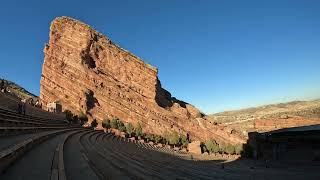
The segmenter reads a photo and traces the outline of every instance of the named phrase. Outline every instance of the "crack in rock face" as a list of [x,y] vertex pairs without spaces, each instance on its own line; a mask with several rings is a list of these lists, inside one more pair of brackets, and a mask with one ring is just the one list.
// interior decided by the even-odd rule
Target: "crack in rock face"
[[96,68],[96,64],[95,60],[91,57],[91,55],[83,51],[81,55],[82,60],[82,64],[86,65],[87,68],[92,69]]

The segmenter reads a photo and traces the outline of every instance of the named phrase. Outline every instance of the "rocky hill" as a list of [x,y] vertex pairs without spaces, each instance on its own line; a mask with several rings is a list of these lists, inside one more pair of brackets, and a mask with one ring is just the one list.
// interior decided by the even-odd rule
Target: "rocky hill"
[[7,89],[7,90],[11,95],[16,97],[20,99],[28,99],[32,98],[35,101],[39,98],[35,95],[31,93],[24,88],[17,84],[13,82],[8,80],[2,79],[0,79],[0,83],[2,80],[4,81],[4,85]]
[[177,131],[180,133],[188,133],[192,139],[197,140],[215,139],[219,142],[227,142],[234,143],[244,142],[243,137],[228,128],[211,124],[198,109],[190,104],[176,99],[169,92],[162,88],[157,75],[158,69],[144,62],[138,57],[118,46],[109,39],[89,26],[81,22],[68,17],[58,17],[52,23],[50,29],[50,39],[44,50],[45,55],[42,73],[40,98],[44,108],[49,102],[58,102],[62,105],[64,110],[67,109],[76,114],[83,112],[88,115],[90,120],[96,119],[101,123],[102,119],[116,117],[125,122],[139,123],[143,125],[144,131],[157,134],[161,134],[167,131]]
[[289,127],[293,127],[314,124],[320,124],[320,100],[315,100],[311,101],[296,101],[285,103],[275,104],[233,111],[228,111],[214,114],[209,116],[208,118],[212,122],[234,128],[245,133],[248,131],[264,131],[277,129]]

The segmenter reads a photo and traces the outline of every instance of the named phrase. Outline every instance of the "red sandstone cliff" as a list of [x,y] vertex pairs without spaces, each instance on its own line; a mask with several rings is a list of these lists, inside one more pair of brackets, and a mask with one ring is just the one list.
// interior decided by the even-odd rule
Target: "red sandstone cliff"
[[243,142],[243,138],[222,127],[213,125],[202,117],[200,111],[191,105],[173,98],[170,93],[162,88],[157,76],[158,70],[154,67],[145,63],[136,56],[114,44],[111,40],[96,31],[85,24],[73,19],[66,17],[58,17],[52,23],[50,29],[50,39],[44,50],[45,55],[42,73],[40,98],[44,106],[48,103],[53,102],[60,102],[64,109],[68,109],[76,113],[85,112],[91,119],[94,118],[100,121],[106,118],[117,117],[123,121],[136,123],[141,122],[145,131],[160,134],[167,130],[169,131],[174,129],[182,133],[188,133],[194,139],[204,140],[209,138],[213,138],[220,142],[229,142],[234,143]]

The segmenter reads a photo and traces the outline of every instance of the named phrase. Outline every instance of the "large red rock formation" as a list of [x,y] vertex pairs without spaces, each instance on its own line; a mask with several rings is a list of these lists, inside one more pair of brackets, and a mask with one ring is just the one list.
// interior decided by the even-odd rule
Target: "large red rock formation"
[[50,39],[44,50],[45,55],[42,73],[40,98],[44,106],[51,102],[60,102],[64,109],[68,109],[77,114],[81,112],[88,114],[91,119],[94,118],[101,122],[105,118],[117,117],[125,122],[142,123],[144,131],[160,134],[167,130],[168,131],[175,130],[181,133],[188,133],[194,139],[204,140],[209,138],[213,138],[219,141],[228,141],[232,143],[243,142],[243,139],[236,134],[214,125],[202,118],[200,111],[190,104],[180,101],[172,97],[170,93],[162,88],[157,76],[158,70],[150,65],[143,62],[140,58],[121,48],[115,44],[109,39],[85,24],[73,19],[66,17],[58,17],[52,23],[50,29]]

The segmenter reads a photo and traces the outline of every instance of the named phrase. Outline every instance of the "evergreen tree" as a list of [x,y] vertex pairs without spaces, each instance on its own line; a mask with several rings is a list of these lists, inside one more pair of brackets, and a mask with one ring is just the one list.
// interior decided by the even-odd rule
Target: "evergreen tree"
[[150,134],[146,134],[145,138],[148,143],[151,139],[151,135]]
[[82,112],[81,112],[78,117],[78,118],[80,122],[80,124],[84,124],[87,123],[88,119],[87,115]]
[[131,137],[134,130],[133,125],[129,122],[126,127],[127,132],[130,137]]
[[66,119],[70,122],[72,122],[73,118],[73,115],[71,111],[69,110],[65,110],[64,112]]
[[118,130],[120,130],[122,132],[126,132],[126,128],[123,122],[119,120],[117,121],[118,125]]
[[189,142],[186,135],[182,134],[180,136],[180,144],[183,145],[181,146],[186,148],[187,147]]
[[111,128],[116,129],[118,129],[118,124],[117,119],[113,118],[115,119],[112,119],[110,123],[111,127]]
[[202,142],[200,143],[201,153],[204,153],[208,151],[204,143]]
[[214,141],[212,140],[208,140],[205,144],[207,150],[211,153],[218,153],[220,149],[218,144]]
[[135,127],[135,132],[136,136],[141,137],[143,133],[142,131],[142,127],[140,123],[139,122],[136,128]]
[[72,118],[72,123],[75,124],[79,122],[79,119],[77,115],[74,115]]
[[175,131],[173,131],[170,135],[169,139],[169,143],[172,145],[177,145],[179,142],[179,136],[177,132]]
[[106,119],[102,122],[102,126],[107,129],[110,129],[111,127],[111,121],[108,119]]
[[225,152],[228,154],[234,154],[235,152],[235,147],[233,145],[229,144],[225,147]]
[[155,135],[154,140],[155,143],[160,143],[161,142],[163,138],[161,136],[157,135]]
[[169,143],[170,135],[170,134],[166,129],[165,132],[163,134],[163,144],[165,144]]
[[95,119],[91,122],[91,126],[92,128],[96,128],[98,124],[97,120]]
[[235,147],[235,153],[239,155],[242,153],[243,149],[243,145],[241,144],[237,144]]

